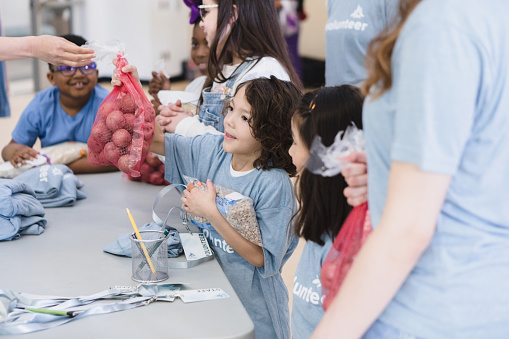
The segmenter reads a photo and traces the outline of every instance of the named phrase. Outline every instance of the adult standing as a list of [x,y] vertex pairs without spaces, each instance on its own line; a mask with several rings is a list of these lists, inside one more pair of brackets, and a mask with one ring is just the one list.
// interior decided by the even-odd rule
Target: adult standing
[[368,76],[365,65],[365,57],[370,42],[391,23],[397,12],[398,0],[359,0],[355,1],[345,0],[328,0],[328,21],[325,28],[326,44],[326,69],[325,74],[326,86],[337,86],[345,84],[358,85]]
[[368,196],[374,230],[361,250],[334,301],[312,338],[331,338],[339,333],[344,338],[387,338],[507,338],[509,330],[509,206],[506,190],[509,185],[509,120],[509,29],[503,13],[509,13],[509,3],[504,0],[462,0],[400,0],[402,22],[390,32],[377,39],[371,51],[370,75],[364,86],[370,91],[364,107],[364,116],[369,184]]

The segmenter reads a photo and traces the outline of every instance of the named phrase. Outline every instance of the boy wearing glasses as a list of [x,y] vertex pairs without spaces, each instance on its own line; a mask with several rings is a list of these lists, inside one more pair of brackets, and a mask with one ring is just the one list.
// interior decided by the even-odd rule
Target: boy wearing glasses
[[[79,67],[73,67],[65,65],[49,65],[48,79],[53,86],[36,94],[36,95],[23,112],[12,134],[12,140],[2,151],[2,156],[5,161],[9,161],[16,167],[36,157],[38,152],[32,148],[37,139],[40,139],[42,148],[69,141],[87,142],[99,107],[101,103],[110,92],[97,84],[98,74],[96,63],[92,62],[87,65]],[[114,166],[90,166],[84,157],[68,165],[75,174],[82,173],[101,172],[117,170]],[[80,46],[85,44],[86,40],[79,36],[73,35],[64,35],[63,38]]]

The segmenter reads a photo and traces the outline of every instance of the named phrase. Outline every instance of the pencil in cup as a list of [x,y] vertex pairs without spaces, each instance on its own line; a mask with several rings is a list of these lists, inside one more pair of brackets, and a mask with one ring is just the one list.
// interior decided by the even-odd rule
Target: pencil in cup
[[[146,258],[151,270],[157,280],[157,274],[151,260],[144,243],[141,242],[140,244],[143,252]],[[127,213],[133,227],[138,240],[142,240],[141,236],[132,216],[130,211],[129,208],[126,208]]]
[[[149,256],[152,257],[152,256],[161,245],[162,243],[162,241],[160,242],[158,242],[150,247],[148,251],[149,252]],[[166,241],[166,237],[168,236],[170,230],[166,229],[165,230],[162,237],[159,239],[164,239],[163,241]],[[139,266],[140,271],[147,263],[146,261],[142,261]]]

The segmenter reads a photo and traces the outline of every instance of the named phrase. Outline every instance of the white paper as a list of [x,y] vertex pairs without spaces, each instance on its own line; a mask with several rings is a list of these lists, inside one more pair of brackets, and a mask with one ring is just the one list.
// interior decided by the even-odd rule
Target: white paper
[[181,100],[182,104],[189,103],[197,105],[200,95],[196,93],[182,91],[164,90],[160,90],[157,95],[160,101],[163,105],[167,105],[170,103],[176,103],[177,100]]
[[229,295],[220,288],[209,288],[211,289],[188,290],[181,291],[174,296],[178,296],[184,303],[196,302],[210,300],[220,299],[225,298],[229,298]]

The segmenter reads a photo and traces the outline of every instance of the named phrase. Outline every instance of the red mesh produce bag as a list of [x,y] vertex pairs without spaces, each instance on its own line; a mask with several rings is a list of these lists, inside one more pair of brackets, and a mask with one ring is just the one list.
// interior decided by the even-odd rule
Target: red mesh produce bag
[[146,158],[140,167],[140,177],[134,177],[130,175],[127,175],[127,179],[135,181],[140,181],[156,185],[169,185],[170,183],[166,180],[164,178],[165,165],[157,156],[150,152],[149,151]]
[[122,83],[121,87],[116,85],[100,106],[87,143],[89,149],[88,162],[93,166],[113,164],[123,172],[133,177],[141,177],[140,169],[149,151],[154,134],[155,122],[155,112],[152,105],[145,95],[141,86],[135,78],[129,73],[124,73],[120,70],[128,64],[122,52],[118,52],[116,60],[116,72]]
[[322,296],[324,296],[323,307],[326,311],[333,300],[349,270],[355,258],[361,247],[372,230],[367,202],[353,208],[341,228],[322,266],[321,273]]

